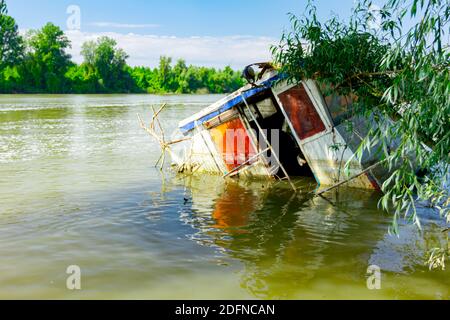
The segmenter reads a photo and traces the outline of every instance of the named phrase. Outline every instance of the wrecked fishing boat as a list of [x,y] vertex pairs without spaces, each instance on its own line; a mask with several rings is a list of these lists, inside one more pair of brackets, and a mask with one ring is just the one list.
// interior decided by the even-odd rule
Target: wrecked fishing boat
[[[170,142],[166,142],[163,134],[156,134],[156,127],[162,128],[157,118],[163,108],[154,114],[150,127],[146,127],[141,119],[141,126],[158,139],[163,149],[169,153],[177,171],[195,173],[213,173],[228,177],[250,177],[286,180],[296,189],[292,176],[313,176],[320,186],[344,184],[349,187],[379,190],[388,173],[374,153],[365,153],[361,162],[356,159],[355,152],[368,131],[368,126],[365,120],[352,115],[352,98],[333,95],[325,96],[315,81],[310,80],[297,84],[287,82],[268,62],[249,66],[243,72],[249,84],[179,123],[179,135]],[[344,174],[346,163],[349,174]],[[351,122],[352,131],[347,130]]]

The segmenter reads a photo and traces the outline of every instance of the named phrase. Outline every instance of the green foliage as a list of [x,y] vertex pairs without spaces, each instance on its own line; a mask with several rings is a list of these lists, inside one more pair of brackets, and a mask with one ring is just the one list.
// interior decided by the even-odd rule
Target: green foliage
[[177,93],[181,94],[194,93],[228,93],[236,90],[245,84],[241,76],[240,72],[234,71],[229,67],[224,68],[224,70],[218,70],[214,68],[187,66],[184,60],[178,60],[174,65],[170,57],[161,57],[159,67],[154,69],[140,67],[130,68],[130,74],[135,81],[139,88],[143,88],[150,93]]
[[[315,79],[325,87],[340,94],[358,96],[354,112],[375,122],[358,151],[359,156],[376,146],[384,165],[391,169],[391,176],[383,186],[384,195],[380,202],[382,208],[394,211],[393,231],[397,232],[397,218],[402,216],[420,227],[420,220],[416,211],[417,200],[423,200],[436,209],[450,222],[450,200],[448,190],[444,187],[448,182],[450,159],[450,113],[449,44],[444,42],[445,36],[449,31],[450,8],[447,0],[413,0],[412,5],[398,0],[390,0],[378,11],[381,21],[379,28],[373,29],[367,21],[374,21],[370,1],[363,0],[358,3],[349,21],[341,21],[336,16],[324,22],[318,20],[314,4],[309,2],[306,12],[301,18],[291,15],[292,30],[284,34],[279,45],[273,48],[274,58],[290,81],[297,82],[306,79]],[[405,33],[403,25],[406,19],[418,22]],[[390,148],[393,144],[398,145],[394,150]]]
[[85,64],[80,65],[72,65],[65,74],[65,78],[69,81],[70,85],[67,91],[69,93],[84,93],[89,94],[101,92],[103,88],[100,88],[99,79],[93,68]]
[[222,70],[211,68],[187,66],[185,60],[179,60],[173,65],[171,57],[161,57],[158,68],[138,67],[129,67],[126,62],[128,55],[122,49],[118,48],[115,40],[107,37],[102,37],[95,41],[89,41],[83,44],[81,53],[85,61],[80,65],[73,63],[66,51],[72,45],[62,30],[53,24],[49,23],[39,30],[29,32],[25,42],[18,33],[18,28],[13,18],[7,16],[5,0],[0,0],[0,93],[141,93],[221,93],[228,93],[236,90],[245,84],[239,72],[233,71],[229,66]]
[[[162,94],[175,93],[180,94],[203,93],[227,93],[235,91],[245,84],[240,72],[233,70],[229,67],[219,70],[212,68],[189,66],[181,59],[173,66],[171,58],[161,57],[159,67],[155,68],[143,67],[129,67],[125,61],[125,53],[121,50],[109,45],[113,42],[108,41],[108,45],[98,46],[96,42],[86,43],[83,47],[83,54],[85,61],[80,65],[72,63],[67,64],[65,68],[59,69],[58,76],[59,81],[50,86],[47,82],[47,77],[43,76],[44,65],[37,60],[35,55],[28,55],[20,65],[4,69],[0,74],[0,92],[25,92],[78,93],[143,93]],[[13,69],[15,76],[10,76]],[[89,51],[84,49],[90,47]]]
[[8,16],[8,13],[6,5],[5,0],[0,0],[0,70],[8,66],[10,66],[20,61],[23,55],[23,40],[20,36],[18,32],[18,27],[15,21],[12,17]]
[[84,64],[86,68],[82,69],[88,72],[93,71],[98,80],[98,87],[101,92],[115,92],[119,91],[128,92],[135,91],[134,83],[126,69],[126,60],[129,56],[121,49],[117,48],[117,44],[115,40],[107,37],[101,37],[96,42],[90,41],[83,44],[81,52],[84,58]]
[[71,57],[66,53],[66,49],[70,47],[70,43],[68,39],[60,28],[51,23],[47,23],[42,29],[29,33],[27,41],[28,51],[23,64],[21,67],[22,73],[25,79],[29,79],[28,85],[33,91],[40,92],[46,92],[53,93],[64,92],[66,84],[64,75],[72,63],[70,59]]

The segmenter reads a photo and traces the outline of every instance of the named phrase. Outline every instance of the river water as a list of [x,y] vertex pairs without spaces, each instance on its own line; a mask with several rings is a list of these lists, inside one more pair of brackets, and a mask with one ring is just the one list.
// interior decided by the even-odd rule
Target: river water
[[[218,176],[175,176],[168,167],[162,172],[153,166],[160,156],[159,146],[138,126],[137,113],[149,120],[151,105],[169,104],[161,117],[167,133],[173,131],[179,121],[220,98],[216,95],[194,96],[110,95],[83,96],[3,95],[0,99],[0,298],[113,299],[342,299],[347,298],[366,299],[448,299],[450,287],[449,271],[429,271],[424,265],[424,251],[445,240],[443,225],[433,212],[421,210],[424,227],[423,234],[412,225],[400,224],[400,238],[387,233],[392,217],[377,209],[378,193],[343,189],[312,199],[305,192],[314,189],[314,182],[307,178],[294,181],[305,193],[293,195],[288,186],[281,184],[268,185],[262,182],[224,181]],[[80,267],[82,290],[67,290],[67,268],[73,265]],[[381,268],[381,290],[369,290],[367,286],[367,269],[371,264]]]

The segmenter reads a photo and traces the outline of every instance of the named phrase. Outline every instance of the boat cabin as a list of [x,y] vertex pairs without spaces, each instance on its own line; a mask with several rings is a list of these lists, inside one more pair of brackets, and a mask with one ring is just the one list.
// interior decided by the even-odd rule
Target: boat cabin
[[[350,175],[359,176],[349,181],[348,186],[358,188],[379,189],[386,172],[381,168],[364,171],[379,160],[373,155],[366,155],[361,163],[353,158],[358,146],[367,133],[367,122],[351,115],[352,98],[335,96],[324,96],[316,82],[310,80],[297,84],[292,84],[283,79],[274,69],[264,66],[264,70],[255,77],[256,72],[249,72],[254,77],[249,84],[190,117],[180,122],[179,128],[183,135],[192,138],[185,142],[184,155],[181,160],[184,170],[189,167],[191,171],[216,173],[228,177],[256,177],[287,179],[295,189],[291,177],[300,176],[314,176],[319,185],[332,185],[349,178],[344,173],[345,164],[350,160]],[[351,121],[352,133],[347,129]]]

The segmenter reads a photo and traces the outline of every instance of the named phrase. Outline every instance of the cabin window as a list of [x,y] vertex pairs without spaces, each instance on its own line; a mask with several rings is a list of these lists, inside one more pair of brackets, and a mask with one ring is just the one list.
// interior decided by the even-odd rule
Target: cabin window
[[297,135],[300,140],[306,139],[326,130],[325,126],[314,105],[308,95],[303,85],[298,85],[280,94],[279,98],[286,113]]
[[256,103],[256,106],[259,112],[259,113],[263,119],[269,118],[277,113],[277,110],[272,99],[270,98],[269,98]]
[[273,97],[270,97],[265,99],[258,102],[253,103],[249,103],[249,108],[245,107],[244,110],[245,115],[247,119],[252,119],[250,112],[260,121],[271,117],[277,114],[278,111],[272,98]]
[[352,109],[353,99],[348,96],[339,96],[335,94],[324,97],[326,103],[334,124],[336,126],[340,125],[346,120],[350,118],[352,114]]

